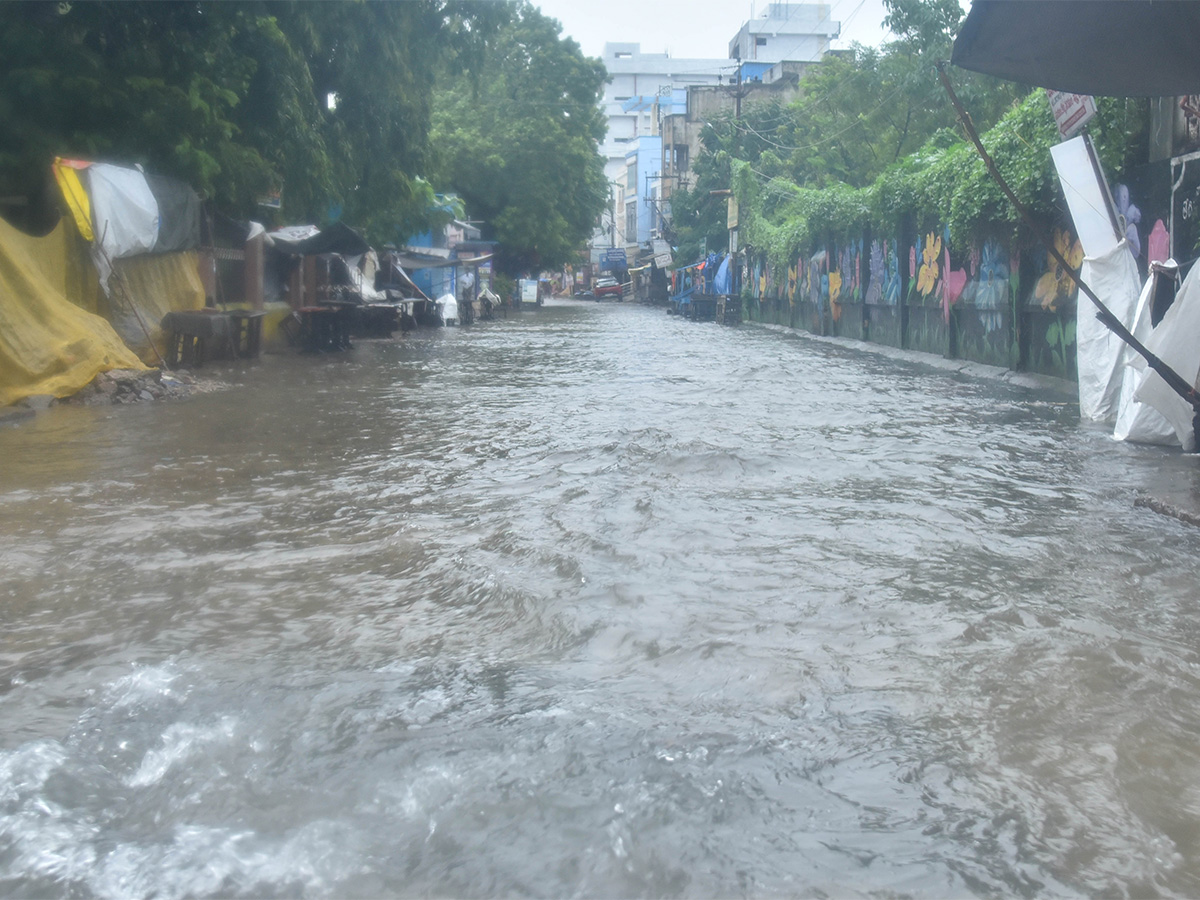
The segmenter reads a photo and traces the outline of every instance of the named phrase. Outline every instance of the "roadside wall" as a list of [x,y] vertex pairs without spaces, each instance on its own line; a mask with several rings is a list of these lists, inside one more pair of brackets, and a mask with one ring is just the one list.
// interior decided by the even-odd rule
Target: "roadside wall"
[[[819,334],[866,340],[891,346],[1069,379],[1077,379],[1075,339],[1078,287],[1040,244],[1022,248],[996,238],[961,247],[951,245],[946,227],[899,229],[891,234],[873,235],[868,231],[844,240],[830,239],[797,256],[786,269],[770,263],[765,253],[751,251],[743,260],[743,314],[747,320],[785,325]],[[1071,226],[1062,221],[1052,228],[1053,239],[1061,253],[1076,265],[1083,260],[1082,249]],[[1149,233],[1159,220],[1149,217],[1144,229]]]

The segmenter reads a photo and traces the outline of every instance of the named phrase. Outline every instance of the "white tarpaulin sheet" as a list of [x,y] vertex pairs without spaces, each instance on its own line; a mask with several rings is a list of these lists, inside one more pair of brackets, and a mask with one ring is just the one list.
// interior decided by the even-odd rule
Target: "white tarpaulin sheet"
[[[1118,412],[1120,390],[1123,376],[1124,342],[1097,319],[1095,305],[1081,292],[1077,301],[1077,365],[1081,417],[1095,421],[1114,421]],[[1136,261],[1125,239],[1099,257],[1085,257],[1081,269],[1081,277],[1115,316],[1128,328],[1132,326],[1141,287]]]
[[112,260],[149,253],[156,245],[159,233],[159,206],[141,170],[104,164],[92,164],[86,170],[87,174],[95,240],[92,246],[92,257],[102,288],[108,294]]
[[[1195,385],[1200,371],[1200,265],[1193,265],[1171,306],[1146,342],[1146,347],[1176,372],[1188,385]],[[1196,448],[1192,426],[1193,411],[1192,406],[1170,388],[1158,373],[1148,370],[1142,383],[1135,393],[1135,399],[1153,407],[1169,421],[1183,450],[1190,452]]]
[[[1174,428],[1160,413],[1151,406],[1135,399],[1135,393],[1148,371],[1144,358],[1126,344],[1123,351],[1123,369],[1118,414],[1114,432],[1114,439],[1137,443],[1162,444],[1172,445],[1178,443]],[[1138,306],[1131,332],[1144,346],[1149,340],[1153,330],[1151,324],[1155,279],[1151,277],[1146,280],[1138,302]]]
[[376,252],[372,250],[365,254],[344,257],[352,284],[364,302],[373,303],[386,301],[386,294],[374,287],[379,264]]
[[273,246],[277,243],[288,245],[296,244],[315,236],[321,232],[317,226],[311,225],[302,225],[284,226],[267,233],[266,239],[268,246]]
[[155,247],[159,233],[159,206],[143,173],[136,169],[96,163],[87,169],[95,235],[110,260],[151,252]]

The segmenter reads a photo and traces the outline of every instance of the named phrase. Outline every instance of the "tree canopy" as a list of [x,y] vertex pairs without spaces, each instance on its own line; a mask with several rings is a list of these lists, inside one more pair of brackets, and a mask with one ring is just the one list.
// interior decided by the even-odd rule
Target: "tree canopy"
[[568,261],[590,234],[607,198],[607,183],[597,145],[607,125],[598,105],[607,76],[601,61],[584,57],[576,41],[561,37],[561,25],[527,3],[519,3],[509,21],[486,48],[475,72],[458,72],[435,92],[433,139],[438,183],[459,193],[472,214],[485,220],[485,233],[500,242],[500,265],[510,273],[556,267]]
[[[696,163],[697,188],[676,194],[673,206],[679,228],[681,257],[694,252],[707,239],[709,249],[724,247],[724,210],[708,202],[708,190],[731,188],[732,164],[739,161],[765,185],[762,196],[768,216],[795,203],[798,191],[825,192],[831,197],[852,197],[851,190],[865,190],[915,157],[928,155],[960,143],[954,110],[947,101],[936,76],[936,62],[949,58],[952,41],[964,15],[958,0],[885,0],[894,39],[878,49],[858,45],[829,55],[803,76],[798,97],[786,106],[746,106],[738,123],[726,117],[705,132],[702,153]],[[981,128],[989,128],[1028,93],[1028,88],[971,73],[956,73],[957,88]],[[865,205],[856,199],[838,215],[839,221]]]
[[149,169],[184,179],[233,214],[262,215],[257,199],[273,190],[281,191],[284,218],[322,222],[343,214],[376,240],[395,240],[423,226],[432,203],[432,188],[418,178],[428,163],[430,99],[439,64],[453,58],[466,68],[509,11],[507,5],[453,0],[317,3],[271,0],[160,3],[95,0],[91,2],[12,2],[0,4],[0,195],[37,194],[55,154],[145,164]]

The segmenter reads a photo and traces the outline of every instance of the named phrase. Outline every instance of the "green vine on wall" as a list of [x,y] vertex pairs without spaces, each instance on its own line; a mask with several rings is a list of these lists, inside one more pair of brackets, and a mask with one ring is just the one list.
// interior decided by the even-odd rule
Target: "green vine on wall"
[[[746,160],[731,160],[732,188],[738,200],[741,243],[765,252],[773,265],[785,267],[829,238],[836,241],[857,238],[868,225],[879,233],[895,233],[906,219],[920,232],[948,227],[952,244],[962,246],[990,237],[1005,238],[1018,245],[1029,240],[1017,212],[990,175],[975,150],[961,138],[943,130],[934,134],[921,151],[898,161],[867,187],[856,189],[840,183],[819,189],[803,188],[779,177],[764,180]],[[983,135],[983,142],[1015,194],[1036,216],[1047,221],[1058,219],[1063,212],[1049,148],[1060,141],[1044,90],[1036,90],[1019,103]],[[1131,140],[1129,105],[1121,101],[1102,102],[1091,129],[1101,157],[1110,170],[1118,170]]]

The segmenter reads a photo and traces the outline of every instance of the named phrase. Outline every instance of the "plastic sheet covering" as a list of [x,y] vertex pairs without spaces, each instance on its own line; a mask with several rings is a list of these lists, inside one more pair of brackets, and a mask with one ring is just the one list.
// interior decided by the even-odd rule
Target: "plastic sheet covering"
[[[1158,356],[1190,385],[1194,385],[1200,372],[1200,265],[1193,265],[1171,306],[1146,343],[1147,348]],[[1178,441],[1186,452],[1196,449],[1192,425],[1193,411],[1191,405],[1170,388],[1158,374],[1149,369],[1134,396],[1136,400],[1151,406],[1164,416],[1174,429]]]
[[[1160,413],[1151,406],[1135,399],[1135,394],[1148,370],[1144,359],[1127,344],[1122,352],[1122,379],[1116,424],[1114,428],[1114,439],[1138,443],[1174,445],[1178,443],[1174,428]],[[1146,344],[1152,333],[1151,323],[1154,288],[1155,282],[1153,277],[1146,280],[1139,298],[1137,310],[1131,331],[1142,344]]]
[[94,164],[87,169],[88,185],[92,203],[93,225],[95,236],[111,260],[150,252],[154,249],[158,239],[160,213],[158,203],[142,172],[136,169],[120,167],[107,164]]
[[374,288],[378,264],[376,252],[372,250],[365,254],[343,257],[352,286],[363,301],[369,303],[386,301],[386,293]]
[[[158,364],[159,358],[154,349],[165,355],[166,339],[160,324],[167,312],[202,309],[205,304],[205,295],[198,269],[198,255],[194,252],[147,255],[115,261],[114,268],[122,286],[110,289],[109,316],[118,334],[147,363]],[[154,344],[152,349],[141,323],[145,325]]]
[[175,252],[195,249],[200,246],[200,227],[201,205],[199,197],[191,187],[183,182],[162,176],[144,175],[146,182],[155,199],[158,209],[158,231],[154,249],[156,253]]
[[290,252],[293,246],[319,234],[320,230],[314,225],[294,225],[281,227],[266,234],[267,245],[276,247]]
[[718,270],[713,282],[713,292],[716,294],[729,294],[732,290],[732,278],[730,270],[731,266],[731,257],[727,255],[723,260]]
[[[94,305],[95,285],[73,229],[63,222],[46,237],[29,237],[0,219],[0,407],[34,395],[68,396],[87,386],[99,373],[113,369],[142,369],[146,368],[105,319],[83,308],[90,285]],[[76,303],[67,298],[75,294]]]
[[457,322],[458,316],[458,306],[456,298],[453,294],[447,293],[438,298],[438,308],[444,324]]
[[[1081,417],[1095,421],[1111,422],[1117,417],[1123,374],[1124,342],[1097,319],[1095,305],[1081,292],[1077,301],[1077,363]],[[1141,286],[1137,265],[1125,239],[1109,252],[1099,257],[1085,257],[1081,269],[1081,277],[1112,312],[1128,328],[1132,326]]]
[[52,167],[53,173],[69,210],[81,235],[88,241],[94,241],[94,236],[91,224],[91,205],[86,191],[78,175],[78,167],[82,166],[86,168],[88,164],[56,158]]

